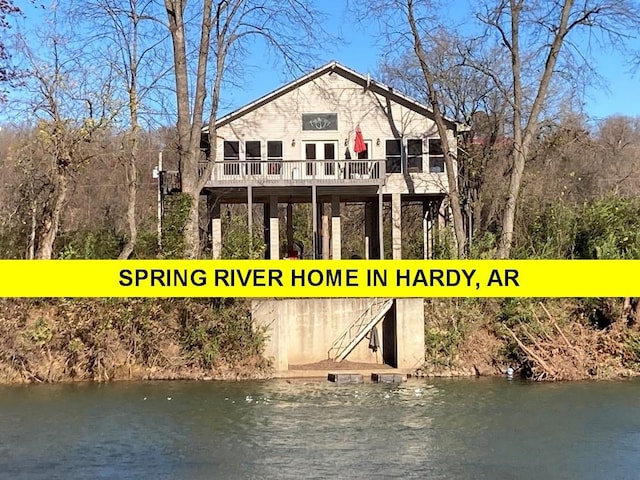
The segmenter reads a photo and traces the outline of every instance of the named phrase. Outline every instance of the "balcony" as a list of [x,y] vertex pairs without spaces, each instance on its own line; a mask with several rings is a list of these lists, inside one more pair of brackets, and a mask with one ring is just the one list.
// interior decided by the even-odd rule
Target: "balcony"
[[[215,162],[209,186],[290,186],[323,185],[384,185],[386,174],[385,168],[386,160],[304,160],[286,161],[262,161],[258,162],[236,161]],[[204,171],[206,164],[200,164],[200,172]]]

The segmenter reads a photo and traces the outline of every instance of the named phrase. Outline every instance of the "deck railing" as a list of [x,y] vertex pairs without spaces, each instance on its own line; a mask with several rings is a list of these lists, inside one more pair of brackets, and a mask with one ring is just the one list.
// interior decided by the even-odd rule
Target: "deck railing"
[[[240,161],[221,161],[214,164],[211,179],[212,184],[235,185],[262,185],[277,184],[281,185],[344,184],[363,184],[380,185],[384,184],[386,160],[355,160],[314,160],[276,161],[270,160],[254,162]],[[203,164],[201,171],[205,170]]]

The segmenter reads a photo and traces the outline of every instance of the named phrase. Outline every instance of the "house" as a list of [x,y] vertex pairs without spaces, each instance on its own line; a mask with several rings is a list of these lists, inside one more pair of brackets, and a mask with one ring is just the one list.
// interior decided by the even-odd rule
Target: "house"
[[[295,257],[294,245],[293,204],[310,204],[313,228],[311,258],[341,259],[341,210],[346,203],[364,204],[364,258],[402,258],[402,210],[409,202],[422,205],[424,258],[431,257],[435,230],[444,217],[448,185],[443,152],[431,110],[413,99],[335,62],[331,62],[216,121],[216,139],[210,140],[207,128],[203,130],[203,148],[213,163],[212,173],[202,192],[207,197],[213,258],[220,258],[222,251],[222,229],[221,204],[247,204],[248,228],[253,229],[254,208],[262,204],[267,258]],[[289,373],[298,366],[329,359],[338,362],[346,359],[378,365],[378,353],[370,349],[364,339],[381,326],[380,360],[388,366],[409,371],[424,364],[424,301],[418,298],[394,299],[329,298],[325,299],[254,299],[251,310],[254,321],[267,329],[268,340],[265,355],[273,359],[276,371]],[[384,206],[391,206],[390,252],[384,252]],[[451,148],[456,148],[457,125],[446,119],[448,137]],[[287,204],[285,222],[281,226],[279,205]],[[282,249],[280,232],[286,230],[286,246]]]
[[[217,120],[215,142],[209,142],[205,127],[205,147],[215,159],[212,175],[202,191],[208,196],[211,215],[212,254],[215,259],[221,256],[222,228],[220,204],[247,203],[248,207],[248,224],[252,228],[254,205],[263,204],[267,258],[275,259],[283,257],[279,242],[281,227],[287,230],[287,251],[291,251],[293,244],[291,204],[310,203],[314,212],[312,258],[339,259],[341,255],[341,204],[361,201],[365,207],[365,244],[363,248],[365,258],[401,258],[402,227],[402,205],[408,201],[423,203],[424,257],[430,257],[433,245],[432,230],[444,214],[443,201],[449,191],[443,152],[431,110],[413,99],[335,62],[331,62],[239,109]],[[391,205],[392,253],[384,252],[382,212],[386,201]],[[446,120],[451,148],[456,148],[456,123]],[[288,204],[286,225],[279,225],[278,204]],[[325,214],[324,204],[330,204],[331,215]]]

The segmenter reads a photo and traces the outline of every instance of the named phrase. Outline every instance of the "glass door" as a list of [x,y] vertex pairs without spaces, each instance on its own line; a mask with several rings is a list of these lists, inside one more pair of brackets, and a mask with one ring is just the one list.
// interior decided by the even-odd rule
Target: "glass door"
[[340,169],[337,161],[338,141],[315,141],[313,142],[303,142],[305,164],[304,173],[307,178],[336,178],[339,174]]

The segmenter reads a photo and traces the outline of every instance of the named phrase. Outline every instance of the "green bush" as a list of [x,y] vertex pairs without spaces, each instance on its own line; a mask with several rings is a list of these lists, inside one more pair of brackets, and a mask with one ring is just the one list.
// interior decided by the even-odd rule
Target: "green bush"
[[162,253],[165,258],[170,259],[183,258],[186,247],[184,236],[184,232],[192,202],[191,196],[181,193],[166,196],[164,202],[163,209],[164,207],[162,231]]
[[469,259],[489,259],[494,258],[497,244],[497,237],[495,233],[486,231],[487,232],[480,232],[476,233],[471,244],[469,247]]
[[68,232],[59,235],[56,243],[58,247],[58,258],[63,259],[110,259],[117,258],[125,242],[124,237],[110,229],[104,228],[93,231],[84,230],[80,231]]
[[578,229],[575,240],[575,250],[577,258],[592,259],[635,259],[640,258],[640,198],[623,198],[609,197],[597,200],[586,205],[581,209]]
[[450,324],[447,328],[425,327],[425,352],[427,361],[434,366],[438,366],[455,367],[456,357],[458,353],[459,347],[464,339],[464,331],[460,328]]
[[629,259],[640,258],[640,199],[608,197],[580,205],[571,205],[561,201],[540,206],[525,205],[521,207],[512,256],[513,258],[580,259]]
[[442,229],[437,232],[437,234],[432,254],[432,259],[448,259],[457,258],[455,239],[451,229]]
[[259,233],[256,227],[253,232],[249,232],[248,225],[244,218],[238,215],[233,215],[224,218],[222,228],[223,234],[221,255],[223,259],[259,259],[263,257],[266,246],[263,237]]
[[527,324],[531,323],[532,319],[534,318],[533,301],[527,298],[504,298],[502,302],[500,311],[498,313],[497,319],[499,323],[510,328],[522,323]]
[[28,242],[28,235],[25,227],[17,225],[13,222],[14,224],[7,223],[0,225],[0,258],[7,259],[16,259],[25,258]]
[[157,231],[146,227],[144,227],[139,229],[135,248],[133,253],[132,258],[145,259],[150,259],[158,257],[158,238]]
[[577,225],[579,211],[577,207],[568,205],[562,201],[538,206],[532,206],[522,205],[511,258],[544,259],[555,259],[572,258],[574,254]]
[[260,355],[263,350],[266,339],[265,333],[263,329],[254,328],[250,313],[250,301],[245,299],[213,299],[209,300],[191,299],[185,299],[181,305],[180,314],[180,339],[184,355],[192,365],[208,369],[222,361],[237,365],[244,358]]

